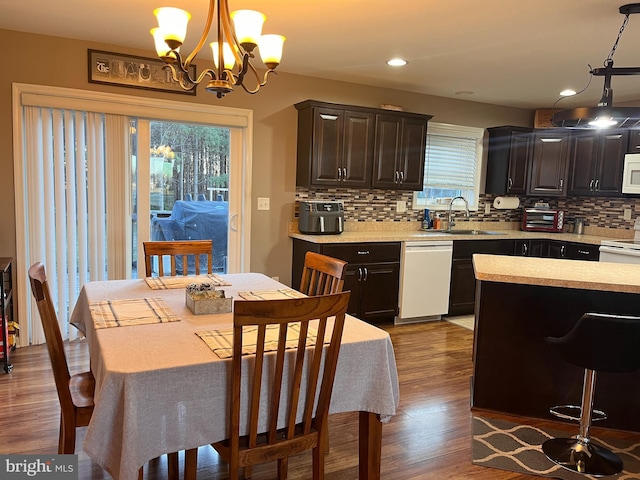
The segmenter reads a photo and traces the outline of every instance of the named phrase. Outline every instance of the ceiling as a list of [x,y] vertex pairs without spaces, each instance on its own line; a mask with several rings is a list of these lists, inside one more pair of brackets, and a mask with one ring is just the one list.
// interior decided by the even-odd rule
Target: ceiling
[[[600,68],[609,54],[624,19],[617,9],[625,2],[617,0],[228,0],[231,11],[242,8],[260,10],[268,16],[263,33],[281,33],[287,37],[282,64],[278,67],[279,71],[487,103],[532,109],[551,108],[559,97],[558,92],[564,88],[583,89],[589,82],[589,66]],[[152,11],[157,6],[178,6],[193,14],[183,52],[191,50],[200,36],[208,3],[204,0],[108,0],[59,0],[46,2],[0,0],[0,28],[101,42],[139,49],[153,50],[149,29],[156,24]],[[616,67],[640,66],[640,17],[632,14],[614,57]],[[613,78],[614,104],[640,99],[640,75]],[[556,107],[596,105],[602,93],[603,77],[594,77],[589,88],[580,95],[562,100]],[[387,67],[386,60],[395,56],[405,57],[410,63],[402,68]],[[203,50],[199,57],[206,58],[210,51]]]

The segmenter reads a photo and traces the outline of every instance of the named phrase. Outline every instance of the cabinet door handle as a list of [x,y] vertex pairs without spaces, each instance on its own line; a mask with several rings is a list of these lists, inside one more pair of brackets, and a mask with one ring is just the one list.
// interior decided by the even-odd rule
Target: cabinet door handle
[[361,267],[359,267],[358,270],[358,281],[361,282],[363,278],[363,271]]
[[522,253],[525,257],[527,255],[528,247],[526,243],[525,242],[522,246]]
[[368,271],[367,267],[363,267],[364,271],[364,281],[367,281],[368,275]]
[[559,188],[563,188],[563,179],[560,179],[559,184]]
[[562,141],[562,138],[541,138],[540,140],[544,143],[557,143]]
[[404,172],[402,171],[400,171],[400,182],[398,183],[403,184],[404,180]]
[[598,192],[599,190],[599,179],[595,180],[595,191]]
[[566,247],[565,245],[562,245],[560,251],[560,253],[561,257],[565,257],[565,253]]
[[357,254],[360,255],[369,255],[370,253],[370,251],[369,250],[366,250],[362,251],[357,251]]
[[338,181],[342,181],[342,169],[340,168],[337,169],[338,177]]
[[591,191],[595,190],[593,188],[594,181],[592,178],[589,185],[589,190]]
[[395,179],[394,183],[398,184],[397,183],[399,182],[399,172],[397,171],[395,171]]
[[337,120],[338,118],[338,116],[337,115],[321,114],[320,113],[320,117],[323,119],[328,120]]
[[511,189],[513,185],[513,181],[511,177],[508,178],[508,183],[507,190],[510,190]]
[[347,172],[346,167],[344,168],[342,168],[342,177],[343,181],[346,181],[347,177]]
[[584,255],[589,255],[589,251],[582,250],[578,249],[577,252],[578,253]]

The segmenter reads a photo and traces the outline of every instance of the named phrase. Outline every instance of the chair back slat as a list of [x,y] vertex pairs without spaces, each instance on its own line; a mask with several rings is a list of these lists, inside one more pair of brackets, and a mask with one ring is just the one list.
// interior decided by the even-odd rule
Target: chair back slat
[[[321,448],[319,441],[325,434],[326,422],[350,292],[286,300],[238,301],[234,302],[234,327],[229,424],[229,440],[213,445],[229,463],[231,479],[236,469],[278,459],[284,466],[288,456],[310,448]],[[255,358],[241,355],[245,327],[258,328]],[[265,352],[266,329],[269,324],[278,326],[276,352]],[[294,323],[299,331],[297,346],[287,345],[287,330]],[[241,387],[243,360],[250,366],[248,391]],[[260,418],[260,395],[265,390],[269,398],[264,419]],[[247,436],[241,439],[240,424],[243,415],[247,415]],[[311,325],[317,332],[315,342],[307,341]],[[301,416],[304,424],[296,424],[299,406],[304,409]],[[248,405],[249,412],[241,413],[241,405]],[[244,395],[249,395],[248,403],[241,400]],[[288,398],[284,409],[283,398]],[[284,416],[277,418],[282,409]]]
[[[207,262],[207,273],[211,274],[213,270],[213,244],[212,240],[195,240],[193,241],[153,241],[143,242],[145,257],[145,273],[147,277],[153,276],[153,259],[157,257],[158,265],[158,272],[159,276],[174,276],[178,275],[176,258],[179,257],[182,261],[182,275],[188,275],[188,257],[193,256],[195,260],[195,274],[197,275],[206,272],[201,272],[200,261],[202,255],[206,256]],[[164,258],[169,256],[171,268],[171,272],[165,272],[164,265]]]
[[306,252],[300,287],[300,291],[311,296],[338,293],[342,291],[344,283],[344,278],[347,262],[331,257],[313,252]]

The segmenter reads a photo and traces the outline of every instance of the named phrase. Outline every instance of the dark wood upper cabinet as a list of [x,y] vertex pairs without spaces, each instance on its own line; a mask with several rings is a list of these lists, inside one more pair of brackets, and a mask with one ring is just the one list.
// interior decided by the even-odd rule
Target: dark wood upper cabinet
[[298,111],[297,159],[296,182],[297,186],[320,186],[366,188],[384,188],[414,190],[422,190],[425,155],[427,123],[431,116],[404,112],[395,112],[372,108],[343,105],[308,100],[294,105]]
[[407,116],[384,114],[377,114],[376,119],[376,137],[374,167],[372,187],[377,188],[384,188],[416,191],[422,189],[423,181],[426,145],[426,138],[428,118],[412,114]]
[[485,192],[498,195],[511,194],[525,194],[527,188],[528,170],[532,154],[533,138],[531,134],[532,129],[522,127],[507,126],[503,127],[488,128],[489,138],[487,161],[487,171]]
[[300,106],[298,116],[298,130],[296,183],[300,186],[324,186],[369,187],[371,183],[374,138],[375,116],[370,113],[310,104],[304,101],[305,105]]
[[538,130],[533,134],[533,153],[527,194],[533,195],[556,196],[563,196],[567,194],[568,181],[569,153],[570,133],[566,131],[551,130],[546,131]]
[[640,153],[640,130],[632,129],[629,132],[629,137],[628,142],[627,153]]
[[624,157],[628,147],[629,132],[624,130],[609,130],[605,131],[587,131],[574,133],[572,138],[571,159],[571,183],[568,194],[575,195],[614,196],[621,196],[622,180]]

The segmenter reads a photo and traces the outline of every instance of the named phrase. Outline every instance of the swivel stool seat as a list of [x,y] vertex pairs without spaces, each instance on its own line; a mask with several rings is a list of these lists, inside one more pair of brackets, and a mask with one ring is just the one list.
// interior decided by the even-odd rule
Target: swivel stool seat
[[591,441],[589,433],[594,412],[593,405],[597,372],[632,372],[640,367],[640,317],[625,316],[594,313],[585,313],[567,334],[560,338],[546,337],[547,344],[567,362],[585,369],[579,420],[579,434],[570,438],[555,438],[545,441],[542,446],[542,450],[551,461],[567,469],[587,475],[600,476],[619,474],[623,467],[623,461],[611,451]]

